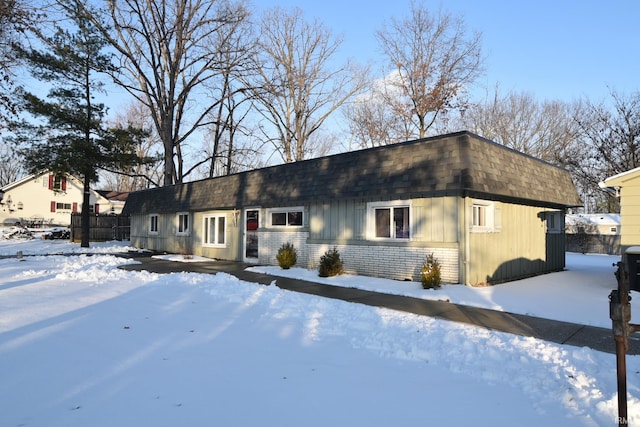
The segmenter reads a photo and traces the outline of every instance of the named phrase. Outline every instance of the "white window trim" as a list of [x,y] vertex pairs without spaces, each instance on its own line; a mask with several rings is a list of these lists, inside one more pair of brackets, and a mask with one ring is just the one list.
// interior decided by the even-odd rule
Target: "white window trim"
[[[202,246],[210,248],[227,248],[227,231],[229,224],[226,212],[220,212],[218,213],[213,213],[207,214],[203,216],[202,231]],[[216,218],[215,225],[215,241],[218,242],[218,231],[219,225],[218,218],[224,218],[224,243],[207,243],[205,239],[207,238],[207,234],[205,230],[207,230],[206,223],[212,218]]]
[[[470,216],[471,228],[471,232],[476,233],[492,233],[496,231],[495,212],[495,202],[484,200],[476,199],[472,200]],[[476,207],[480,207],[485,209],[485,225],[474,225],[474,211]]]
[[[159,214],[152,213],[154,214],[148,214],[148,231],[150,235],[155,235],[159,234]],[[156,219],[156,230],[152,230],[152,218],[155,217]]]
[[[275,208],[270,208],[266,209],[265,221],[267,228],[284,229],[299,229],[304,227],[305,216],[304,207],[302,206],[295,206],[297,207]],[[272,225],[272,213],[283,213],[287,214],[291,212],[302,212],[302,225],[288,225],[290,224],[282,225]],[[288,214],[287,217],[288,220]]]
[[[411,241],[415,233],[413,223],[414,222],[412,204],[412,200],[392,200],[394,201],[372,202],[367,203],[367,240],[402,242]],[[375,210],[381,208],[388,208],[392,209],[400,207],[409,207],[409,238],[385,237],[376,237],[376,223]]]
[[[176,214],[176,221],[175,225],[176,229],[176,235],[184,236],[188,236],[190,234],[191,228],[191,217],[189,213],[190,212],[179,212],[177,213]],[[181,216],[186,216],[187,218],[187,225],[186,230],[180,231],[180,220]]]

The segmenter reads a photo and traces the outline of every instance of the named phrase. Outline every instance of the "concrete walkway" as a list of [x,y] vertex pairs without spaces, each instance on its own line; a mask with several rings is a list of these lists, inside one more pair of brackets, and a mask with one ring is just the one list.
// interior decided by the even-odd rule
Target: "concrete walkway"
[[[119,267],[126,270],[137,271],[142,270],[159,273],[184,272],[193,272],[211,274],[222,272],[231,274],[242,280],[263,284],[274,283],[282,289],[373,306],[380,307],[477,326],[497,331],[537,338],[547,341],[581,347],[586,346],[599,351],[615,354],[615,343],[611,329],[590,326],[462,305],[441,301],[436,301],[335,286],[245,271],[249,265],[237,262],[218,261],[186,263],[156,259],[149,256],[129,255],[137,260],[141,264],[130,264]],[[640,334],[634,334],[629,340],[629,355],[640,355]],[[608,309],[603,302],[603,310]]]

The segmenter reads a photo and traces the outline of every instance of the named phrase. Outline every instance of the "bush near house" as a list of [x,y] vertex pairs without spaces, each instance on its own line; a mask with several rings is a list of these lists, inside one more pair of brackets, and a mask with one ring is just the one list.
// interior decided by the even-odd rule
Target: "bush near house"
[[424,289],[436,289],[440,287],[441,283],[441,267],[438,261],[432,253],[428,255],[424,264],[421,270],[421,279],[422,285]]
[[284,243],[279,249],[276,258],[280,267],[283,269],[288,269],[297,263],[297,251],[294,246],[290,243]]
[[334,247],[333,249],[327,251],[322,255],[320,259],[319,272],[319,277],[330,277],[338,275],[344,273],[344,266],[337,248]]

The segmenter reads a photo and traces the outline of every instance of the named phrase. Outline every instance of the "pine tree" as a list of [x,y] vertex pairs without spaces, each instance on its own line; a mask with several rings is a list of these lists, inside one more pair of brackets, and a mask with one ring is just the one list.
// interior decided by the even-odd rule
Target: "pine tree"
[[96,95],[104,94],[104,83],[99,80],[99,76],[113,68],[111,55],[104,52],[106,41],[81,11],[68,9],[66,13],[72,24],[65,27],[56,27],[53,36],[38,35],[42,49],[19,50],[20,55],[27,63],[34,78],[52,86],[45,99],[24,90],[21,93],[23,108],[33,116],[33,120],[24,120],[14,127],[27,170],[34,172],[46,170],[60,174],[68,173],[83,179],[83,200],[81,214],[81,247],[89,247],[89,208],[90,184],[98,180],[98,169],[130,161],[136,157],[131,148],[136,137],[140,137],[141,131],[133,129],[107,129],[103,123],[107,110],[104,104],[95,102]]

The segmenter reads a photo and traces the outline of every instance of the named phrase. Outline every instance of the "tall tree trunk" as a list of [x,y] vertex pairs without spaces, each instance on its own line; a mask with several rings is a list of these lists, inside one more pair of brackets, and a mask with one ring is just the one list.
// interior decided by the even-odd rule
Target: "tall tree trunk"
[[89,210],[90,204],[90,182],[89,175],[85,174],[83,178],[83,200],[81,212],[81,247],[89,247],[90,223],[90,214]]

